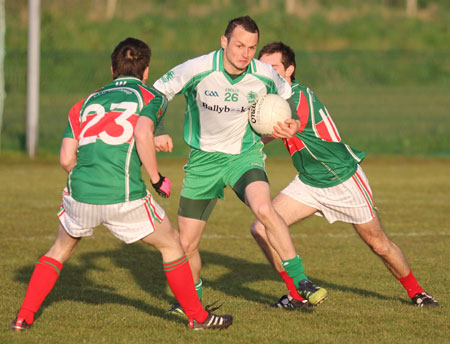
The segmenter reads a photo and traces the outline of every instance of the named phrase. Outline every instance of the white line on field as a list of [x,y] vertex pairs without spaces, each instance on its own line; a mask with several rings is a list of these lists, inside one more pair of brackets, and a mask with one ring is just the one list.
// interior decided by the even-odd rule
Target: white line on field
[[[294,238],[306,238],[311,237],[326,236],[332,238],[347,238],[359,236],[355,233],[341,233],[343,234],[335,233],[322,233],[318,232],[317,234],[306,234],[302,233],[290,234]],[[395,233],[388,233],[388,236],[405,237],[410,237],[419,236],[417,237],[426,236],[450,236],[450,232],[414,232],[404,233],[399,232]],[[217,234],[212,233],[208,234],[203,234],[202,238],[211,239],[236,239],[251,238],[250,234],[235,235],[233,234]]]
[[[294,238],[303,238],[324,236],[332,238],[341,238],[343,239],[357,236],[357,233],[321,233],[319,232],[315,234],[293,233],[290,235]],[[400,232],[392,232],[387,235],[393,237],[412,237],[435,236],[450,236],[450,232],[408,232],[404,233]],[[239,235],[233,234],[223,234],[207,233],[203,234],[202,238],[207,239],[252,239],[250,233],[244,233]],[[8,238],[7,240],[34,241],[37,239],[54,240],[56,236],[41,236],[37,237],[29,236],[25,238]],[[91,237],[86,237],[85,240]]]

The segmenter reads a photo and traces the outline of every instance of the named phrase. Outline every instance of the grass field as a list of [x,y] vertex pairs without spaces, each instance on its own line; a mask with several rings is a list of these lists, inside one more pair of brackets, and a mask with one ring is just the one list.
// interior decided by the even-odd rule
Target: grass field
[[[166,315],[165,311],[174,300],[167,288],[159,252],[140,243],[126,246],[101,227],[92,238],[84,239],[73,257],[65,265],[61,277],[39,312],[39,317],[31,330],[23,333],[11,333],[8,328],[21,303],[35,262],[52,244],[56,231],[56,214],[66,176],[54,159],[32,161],[4,155],[0,161],[0,285],[3,300],[0,304],[1,343],[236,343],[449,343],[450,323],[450,279],[448,268],[450,257],[450,179],[450,162],[448,158],[391,158],[369,157],[363,165],[372,187],[381,218],[390,237],[402,247],[420,283],[440,301],[441,307],[437,309],[421,309],[410,306],[408,297],[400,285],[356,235],[350,226],[340,223],[330,225],[320,218],[314,217],[292,227],[292,234],[297,248],[303,258],[309,277],[329,291],[329,300],[309,312],[276,310],[266,307],[285,293],[284,285],[265,260],[248,232],[253,216],[228,189],[225,201],[218,202],[201,243],[205,303],[221,300],[225,302],[220,311],[232,313],[235,318],[234,324],[228,331],[212,332],[193,332],[187,328],[185,319]],[[173,180],[173,196],[168,200],[158,198],[171,219],[175,220],[184,159],[161,159],[160,169]],[[292,179],[294,172],[288,158],[268,158],[268,170],[273,192],[277,192]]]

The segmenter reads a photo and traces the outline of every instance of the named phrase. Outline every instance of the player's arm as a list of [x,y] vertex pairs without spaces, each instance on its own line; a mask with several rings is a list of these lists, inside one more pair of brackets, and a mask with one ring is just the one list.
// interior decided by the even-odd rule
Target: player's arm
[[65,131],[63,135],[62,143],[60,149],[60,164],[68,174],[75,166],[77,161],[77,153],[79,141],[79,136],[81,131],[81,127],[79,119],[80,117],[80,113],[84,99],[73,105],[69,112],[68,119],[68,123]]
[[76,166],[77,158],[78,140],[72,139],[74,138],[64,137],[61,144],[60,153],[60,164],[64,169],[68,173]]
[[154,125],[153,121],[149,118],[144,116],[139,116],[136,126],[134,135],[136,140],[136,146],[138,154],[143,165],[149,176],[152,183],[153,184],[157,183],[160,178],[158,170],[157,162],[156,157],[156,151],[154,143],[154,138],[153,133],[154,129]]
[[164,118],[161,118],[155,130],[154,138],[155,146],[157,152],[172,152],[173,148],[173,142],[171,138],[167,133],[164,126]]
[[170,191],[171,183],[169,179],[161,175],[158,170],[154,140],[154,123],[152,119],[144,116],[139,116],[136,126],[134,134],[136,142],[136,146],[139,157],[150,178],[152,185],[160,196],[166,198],[170,196]]

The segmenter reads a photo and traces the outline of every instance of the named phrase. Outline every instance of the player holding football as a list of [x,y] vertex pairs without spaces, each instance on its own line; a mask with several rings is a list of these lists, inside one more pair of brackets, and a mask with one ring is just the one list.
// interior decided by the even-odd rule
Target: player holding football
[[25,298],[17,316],[12,322],[11,330],[19,332],[28,329],[33,323],[35,314],[59,277],[64,262],[69,259],[83,236],[92,236],[94,227],[103,224],[117,237],[126,243],[132,243],[140,240],[155,247],[161,252],[164,270],[171,290],[184,309],[189,318],[189,326],[194,329],[205,329],[226,328],[232,324],[232,315],[215,315],[203,308],[195,290],[191,270],[180,243],[178,233],[172,226],[164,211],[147,190],[141,176],[141,164],[145,168],[157,193],[163,197],[170,197],[170,180],[159,173],[152,133],[166,110],[167,102],[165,97],[153,89],[144,85],[148,76],[151,51],[145,43],[133,38],[128,38],[118,44],[111,55],[113,82],[94,92],[71,108],[60,151],[60,163],[69,174],[59,215],[59,226],[57,238],[50,250],[39,259],[29,283]]
[[[187,102],[185,115],[184,134],[185,141],[191,148],[188,162],[185,167],[185,174],[178,213],[178,221],[182,246],[188,257],[199,297],[202,298],[202,282],[200,278],[201,260],[198,247],[208,219],[218,198],[224,198],[224,189],[227,185],[231,186],[237,195],[264,225],[266,236],[285,264],[287,273],[293,280],[300,293],[306,297],[314,304],[322,302],[327,296],[326,290],[315,286],[307,279],[301,260],[297,255],[287,226],[274,209],[271,202],[269,185],[265,171],[265,157],[259,135],[252,130],[248,122],[247,109],[259,96],[269,93],[277,93],[287,100],[291,95],[291,87],[271,67],[253,58],[255,53],[259,38],[259,30],[257,25],[250,17],[246,16],[230,20],[221,41],[221,49],[193,59],[175,67],[154,83],[154,87],[166,96],[169,101],[176,95],[183,94]],[[298,121],[290,119],[279,127],[274,127],[274,135],[280,138],[289,138],[298,130]],[[160,143],[159,150],[166,150],[171,145]],[[182,313],[182,309],[175,304],[173,311]]]
[[[295,79],[295,54],[291,48],[280,42],[265,45],[259,53],[259,60],[271,65],[291,86],[301,127],[293,138],[283,140],[299,173],[290,184],[273,199],[275,209],[289,226],[315,214],[325,217],[331,223],[338,220],[351,223],[360,237],[382,260],[388,269],[400,282],[406,290],[414,305],[419,306],[439,306],[438,302],[430,295],[423,290],[416,280],[400,248],[387,237],[377,216],[369,183],[360,165],[366,154],[343,143],[327,109],[310,89],[298,83]],[[282,296],[280,300],[271,306],[285,308],[296,308],[304,305],[291,279],[287,276],[279,256],[268,239],[263,223],[257,219],[252,226],[251,232],[267,258],[284,280],[289,291],[288,295]]]

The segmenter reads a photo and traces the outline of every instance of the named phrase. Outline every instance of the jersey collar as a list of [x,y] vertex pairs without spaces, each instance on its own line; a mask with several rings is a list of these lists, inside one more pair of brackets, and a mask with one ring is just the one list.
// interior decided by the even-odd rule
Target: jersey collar
[[138,83],[142,84],[142,80],[141,80],[138,78],[130,76],[121,76],[123,77],[119,77],[113,80],[114,83],[126,81],[126,83]]
[[252,73],[256,72],[256,65],[254,60],[253,58],[251,62],[247,68],[247,70],[243,72],[240,76],[234,79],[233,80],[225,70],[223,63],[223,49],[219,49],[221,50],[216,51],[213,61],[213,70],[222,72],[229,82],[231,85],[235,84],[239,82],[244,78],[247,73]]

